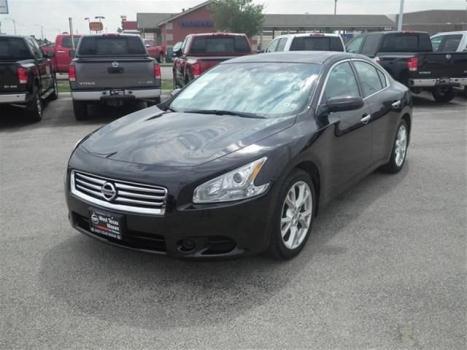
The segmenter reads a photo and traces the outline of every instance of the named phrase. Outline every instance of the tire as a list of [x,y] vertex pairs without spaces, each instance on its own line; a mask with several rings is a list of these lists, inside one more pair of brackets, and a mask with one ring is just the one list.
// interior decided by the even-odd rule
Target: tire
[[450,88],[443,89],[439,88],[435,88],[432,93],[433,96],[436,102],[441,103],[447,103],[454,99],[455,97],[455,93],[454,89]]
[[74,115],[76,120],[83,120],[87,119],[88,115],[87,106],[86,102],[78,101],[73,101],[73,107]]
[[[393,145],[391,152],[391,157],[388,163],[381,168],[384,172],[394,174],[399,172],[403,168],[406,159],[409,139],[409,129],[406,121],[402,120],[399,124],[397,130]],[[402,130],[405,130],[405,142],[401,137]]]
[[58,93],[59,95],[58,89],[58,85],[57,80],[55,75],[54,74],[53,81],[53,89],[54,89],[51,95],[49,95],[49,99],[50,101],[58,99]]
[[39,94],[39,89],[34,87],[34,91],[33,96],[28,104],[26,108],[28,116],[33,122],[37,122],[42,120],[43,112],[43,102]]
[[[302,170],[297,169],[292,172],[283,183],[275,212],[275,226],[271,234],[271,240],[268,254],[277,259],[282,260],[290,259],[298,255],[305,245],[310,235],[313,220],[316,206],[316,196],[313,181],[309,174]],[[289,203],[294,203],[293,196],[291,200],[291,193],[295,193],[295,198],[299,197],[302,190],[308,195],[303,203],[296,209],[292,207]],[[308,224],[307,228],[304,224]],[[295,227],[294,231],[291,227]]]

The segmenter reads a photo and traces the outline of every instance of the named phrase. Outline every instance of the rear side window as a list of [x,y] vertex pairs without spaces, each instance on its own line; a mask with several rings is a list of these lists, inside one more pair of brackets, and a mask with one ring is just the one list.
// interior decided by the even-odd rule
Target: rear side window
[[227,53],[246,53],[251,51],[248,43],[246,38],[242,36],[218,36],[214,37],[194,37],[191,45],[190,52],[193,54],[204,54]]
[[24,39],[18,38],[4,38],[0,37],[0,59],[13,59],[18,60],[25,59],[29,59],[33,58],[32,54],[29,49]]
[[141,39],[136,36],[132,36],[108,37],[104,36],[100,37],[83,37],[78,48],[78,55],[83,56],[114,56],[137,55],[146,55],[146,51]]
[[383,87],[381,80],[379,76],[376,68],[369,64],[361,61],[357,61],[353,63],[359,77],[363,92],[364,97],[371,95],[382,89]]
[[458,48],[462,39],[462,35],[447,35],[438,37],[432,39],[433,49],[436,52],[453,52],[457,51]]
[[330,98],[345,97],[359,97],[360,95],[356,78],[352,69],[349,63],[345,62],[335,66],[329,74],[324,93],[325,100],[329,100]]
[[[72,43],[71,37],[63,37],[62,43],[62,47],[67,48],[73,48]],[[73,39],[75,47],[75,49],[78,45],[78,44],[80,37],[75,37],[74,35]]]
[[431,41],[429,39],[428,35],[422,35],[415,33],[395,33],[393,34],[385,35],[383,39],[382,45],[379,51],[382,52],[416,52],[423,51],[427,52],[432,51]]
[[290,51],[302,51],[306,50],[319,51],[343,51],[343,47],[340,38],[336,37],[321,37],[311,36],[309,37],[298,37],[294,38],[290,47]]

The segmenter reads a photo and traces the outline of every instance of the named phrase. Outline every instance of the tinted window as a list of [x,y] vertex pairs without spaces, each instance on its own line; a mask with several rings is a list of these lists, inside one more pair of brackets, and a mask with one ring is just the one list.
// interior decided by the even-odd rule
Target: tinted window
[[146,51],[141,39],[136,36],[108,36],[96,37],[90,36],[88,37],[83,37],[78,48],[78,55],[85,56],[89,55],[104,56],[114,56],[137,55],[146,55]]
[[368,56],[373,56],[377,53],[380,40],[380,36],[378,35],[367,35],[366,39],[362,48],[361,53]]
[[360,96],[357,82],[355,76],[351,67],[349,63],[345,62],[334,67],[330,73],[328,79],[325,89],[324,95],[326,100],[337,97],[356,97]]
[[309,37],[297,37],[293,39],[290,49],[290,51],[301,51],[305,50],[324,51],[343,51],[343,47],[340,38],[336,37],[327,37],[311,36]]
[[376,68],[369,64],[361,61],[355,61],[354,65],[358,74],[362,88],[364,97],[366,97],[382,89],[383,87]]
[[439,51],[440,45],[444,37],[442,36],[436,36],[438,37],[431,38],[432,45],[434,53],[435,52]]
[[13,59],[17,60],[24,59],[29,59],[33,58],[31,53],[24,39],[18,38],[4,38],[0,37],[0,59]]
[[395,33],[384,36],[382,45],[379,51],[384,52],[403,52],[432,51],[431,42],[429,39],[428,35],[423,35],[415,33]]
[[360,48],[362,44],[362,42],[364,38],[365,37],[361,36],[353,39],[348,43],[346,48],[348,52],[353,53],[360,53]]
[[43,54],[36,40],[32,38],[27,38],[27,39],[29,43],[31,48],[32,48],[34,56],[37,58],[42,58],[43,56]]
[[[71,37],[63,37],[62,44],[63,47],[66,48],[72,48],[72,44]],[[74,36],[73,39],[75,47],[75,49],[78,45],[78,44],[80,37],[78,37]]]
[[462,35],[447,35],[443,37],[442,36],[442,40],[438,47],[435,51],[442,52],[453,52],[457,51],[458,48],[462,39]]
[[285,46],[287,42],[287,38],[281,38],[279,41],[279,42],[277,46],[276,51],[284,51]]
[[217,37],[194,37],[190,50],[191,53],[196,54],[220,53],[243,52],[250,52],[250,48],[246,38],[242,36],[224,37],[226,36],[219,36]]

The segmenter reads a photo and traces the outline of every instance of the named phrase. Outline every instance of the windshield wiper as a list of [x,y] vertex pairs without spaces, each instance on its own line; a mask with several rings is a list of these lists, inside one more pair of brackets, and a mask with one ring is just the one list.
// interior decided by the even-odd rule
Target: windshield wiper
[[257,114],[245,112],[241,112],[224,110],[185,110],[182,112],[187,113],[207,114],[222,115],[228,115],[237,116],[245,118],[247,118],[266,119],[266,117]]

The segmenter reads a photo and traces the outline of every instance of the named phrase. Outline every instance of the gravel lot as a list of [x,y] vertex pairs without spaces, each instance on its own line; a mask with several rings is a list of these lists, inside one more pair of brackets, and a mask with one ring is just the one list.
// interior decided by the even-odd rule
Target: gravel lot
[[313,234],[301,255],[292,261],[280,263],[261,257],[218,262],[189,262],[129,251],[105,245],[75,232],[68,223],[63,191],[64,170],[71,150],[77,140],[102,124],[111,121],[117,114],[115,110],[97,109],[92,120],[77,123],[73,118],[70,97],[64,97],[48,105],[43,122],[31,125],[17,111],[2,110],[0,121],[0,349],[131,348],[279,348],[340,349],[466,349],[466,219],[467,184],[466,141],[467,99],[460,97],[448,105],[436,105],[428,99],[417,98],[407,166],[396,176],[375,173],[323,210],[315,223]]

